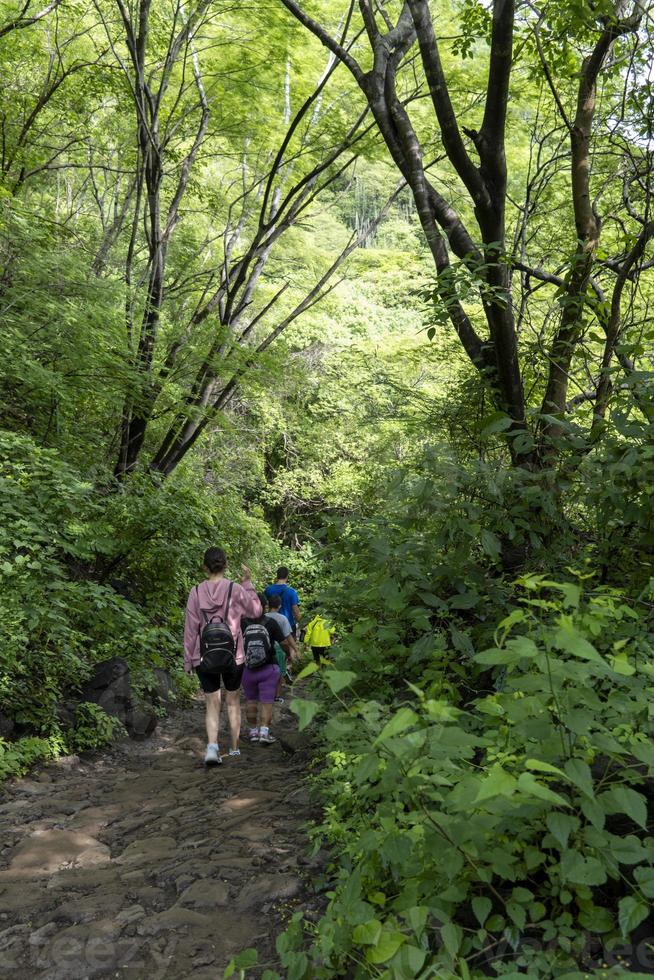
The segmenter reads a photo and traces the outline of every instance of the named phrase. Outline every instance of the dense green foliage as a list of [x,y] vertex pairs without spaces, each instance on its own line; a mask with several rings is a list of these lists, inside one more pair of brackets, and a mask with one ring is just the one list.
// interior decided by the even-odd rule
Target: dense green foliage
[[[309,960],[304,953],[286,952],[288,965],[304,963],[295,976],[330,976],[351,968],[359,975],[417,976],[511,974],[521,967],[534,976],[577,976],[622,951],[631,932],[648,918],[654,857],[649,829],[653,756],[651,702],[654,631],[648,540],[630,532],[632,577],[623,569],[622,588],[601,583],[605,542],[568,526],[567,541],[558,527],[553,550],[545,522],[530,527],[529,512],[548,513],[544,488],[499,481],[486,467],[477,467],[466,486],[460,469],[436,460],[419,475],[409,474],[387,489],[386,498],[406,504],[341,528],[329,559],[334,578],[324,601],[344,625],[336,665],[326,669],[316,690],[321,700],[295,702],[302,725],[321,717],[326,763],[316,780],[326,808],[315,835],[338,855],[327,915],[318,925]],[[598,471],[590,464],[578,482],[590,527],[602,523],[613,536],[624,504],[594,491]],[[531,567],[549,571],[513,577],[498,574],[503,532],[514,527],[514,541],[528,534],[533,547]],[[632,947],[634,966],[648,967],[650,954],[645,941]],[[631,460],[646,466],[651,451],[646,447]]]
[[[119,655],[129,663],[136,691],[152,684],[152,667],[161,666],[180,673],[179,637],[183,619],[183,594],[199,570],[204,543],[219,534],[235,564],[253,555],[272,566],[279,556],[261,518],[244,514],[236,494],[216,495],[191,473],[185,482],[180,479],[163,487],[135,480],[127,491],[100,493],[53,449],[44,449],[25,436],[6,434],[1,441],[0,496],[3,518],[0,534],[2,592],[0,626],[0,711],[15,723],[18,733],[29,733],[4,754],[2,764],[6,773],[20,770],[22,752],[41,754],[96,745],[112,734],[105,717],[82,705],[73,730],[63,730],[60,708],[67,697],[72,697],[88,677],[94,663]],[[33,732],[46,741],[33,742]]]
[[[127,659],[136,692],[146,695],[156,666],[169,669],[183,694],[180,645],[184,600],[208,543],[225,547],[235,576],[247,561],[259,585],[285,560],[307,611],[324,611],[339,628],[334,664],[315,674],[294,705],[303,727],[312,725],[319,751],[313,782],[323,813],[311,833],[333,855],[316,886],[325,893],[324,915],[317,924],[296,917],[277,945],[288,979],[621,975],[618,954],[642,970],[651,966],[653,881],[654,493],[651,8],[626,23],[627,5],[577,2],[519,7],[507,104],[506,182],[497,180],[499,226],[469,192],[493,170],[481,133],[492,22],[487,3],[441,0],[430,4],[463,153],[427,97],[429,58],[409,46],[387,80],[414,165],[408,173],[380,116],[365,116],[365,90],[280,3],[266,6],[99,0],[88,9],[60,0],[35,19],[7,0],[0,15],[0,136],[0,732],[0,777],[22,773],[38,760],[107,744],[119,731],[94,704],[75,702],[95,663],[116,655]],[[379,4],[371,22],[362,2],[348,20],[338,2],[307,4],[334,36],[350,30],[351,51],[368,73],[395,49],[378,32],[425,2]],[[599,44],[601,66],[582,164],[572,125],[580,83]],[[245,975],[257,958],[247,950],[227,969]],[[570,193],[574,154],[588,184]],[[424,180],[434,191],[425,211]]]

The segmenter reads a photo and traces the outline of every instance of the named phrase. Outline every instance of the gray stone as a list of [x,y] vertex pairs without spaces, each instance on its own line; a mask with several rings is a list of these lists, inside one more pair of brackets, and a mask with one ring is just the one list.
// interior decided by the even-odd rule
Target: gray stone
[[0,737],[5,739],[10,738],[14,731],[15,725],[14,721],[7,715],[0,710]]
[[115,859],[117,864],[154,866],[163,858],[167,857],[176,850],[177,845],[175,839],[171,837],[152,837],[137,840],[128,845],[119,857]]
[[211,935],[215,925],[215,920],[192,910],[174,906],[168,910],[149,916],[141,921],[137,927],[138,934],[144,936],[155,936],[161,933],[174,933],[180,931],[185,933],[189,929],[198,929],[204,937]]
[[44,945],[52,934],[58,930],[58,925],[54,922],[49,922],[44,925],[30,934],[28,942],[30,946],[40,946]]
[[136,738],[143,738],[151,734],[155,730],[157,723],[157,716],[152,705],[141,704],[137,701],[132,690],[128,664],[123,658],[113,657],[96,665],[92,676],[83,687],[80,694],[80,700],[96,703],[108,714],[119,719],[123,723],[130,735]]
[[213,952],[205,952],[196,957],[192,960],[192,964],[194,967],[209,966],[214,962],[216,958],[216,954]]
[[156,696],[160,704],[168,706],[174,698],[174,685],[170,675],[164,668],[155,667],[152,672],[154,680],[154,684],[151,690]]
[[122,925],[129,925],[143,918],[145,913],[143,908],[140,904],[136,904],[120,911],[115,918],[116,923]]
[[228,904],[230,891],[228,883],[213,879],[204,879],[196,881],[182,893],[177,904],[181,906],[199,910],[207,910]]
[[294,876],[284,875],[259,875],[242,889],[238,897],[238,907],[242,910],[248,910],[263,905],[266,901],[291,898],[299,894],[302,888],[302,881]]
[[283,732],[278,735],[278,740],[283,750],[290,754],[294,754],[310,747],[309,743],[305,734],[298,732]]
[[64,728],[71,729],[75,727],[75,716],[76,704],[72,701],[68,701],[59,705],[56,710],[57,716],[59,721]]
[[95,839],[79,831],[53,830],[32,834],[15,847],[13,851],[8,871],[0,873],[0,877],[18,875],[22,877],[37,877],[50,874],[66,867],[88,868],[107,864],[110,859],[110,848]]
[[124,724],[132,738],[145,738],[153,733],[157,725],[157,716],[152,709],[145,706],[135,705],[127,713],[124,720]]

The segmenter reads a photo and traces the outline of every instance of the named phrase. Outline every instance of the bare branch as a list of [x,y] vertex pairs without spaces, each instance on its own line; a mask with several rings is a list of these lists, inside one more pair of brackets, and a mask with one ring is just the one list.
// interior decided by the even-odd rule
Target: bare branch
[[24,29],[36,23],[46,17],[62,3],[62,0],[53,0],[35,15],[26,15],[32,0],[27,0],[23,7],[19,17],[0,26],[0,38],[15,30]]
[[363,71],[351,54],[340,44],[316,21],[304,12],[298,3],[293,0],[281,0],[286,7],[300,23],[304,26],[348,68],[359,84],[363,83],[365,79]]

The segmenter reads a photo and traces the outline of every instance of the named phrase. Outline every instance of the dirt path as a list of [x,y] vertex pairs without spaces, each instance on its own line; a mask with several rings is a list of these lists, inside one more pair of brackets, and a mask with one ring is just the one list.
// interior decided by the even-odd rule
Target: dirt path
[[114,976],[152,980],[218,980],[234,952],[255,945],[261,965],[275,968],[274,939],[288,913],[308,901],[308,882],[315,872],[304,856],[307,844],[301,829],[311,813],[304,778],[308,751],[286,706],[276,710],[275,734],[284,741],[266,747],[242,742],[240,760],[225,757],[222,766],[206,771],[201,762],[204,705],[201,701],[163,721],[151,740],[123,743],[107,753],[90,758],[61,760],[36,776],[6,787],[0,799],[0,977],[15,980],[77,980],[88,977]]

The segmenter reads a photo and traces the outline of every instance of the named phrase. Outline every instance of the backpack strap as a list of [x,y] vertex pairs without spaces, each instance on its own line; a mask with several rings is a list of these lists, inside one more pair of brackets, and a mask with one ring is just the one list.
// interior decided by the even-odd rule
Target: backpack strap
[[232,592],[234,583],[231,580],[230,582],[228,590],[227,602],[225,612],[224,622],[228,625],[227,621],[228,619],[229,611],[231,600]]
[[[199,585],[195,585],[196,600],[199,612],[199,617],[200,621],[198,627],[198,633],[201,634],[204,627],[208,624],[209,620],[205,611],[201,608],[200,604],[199,595]],[[201,621],[204,620],[204,623]]]

